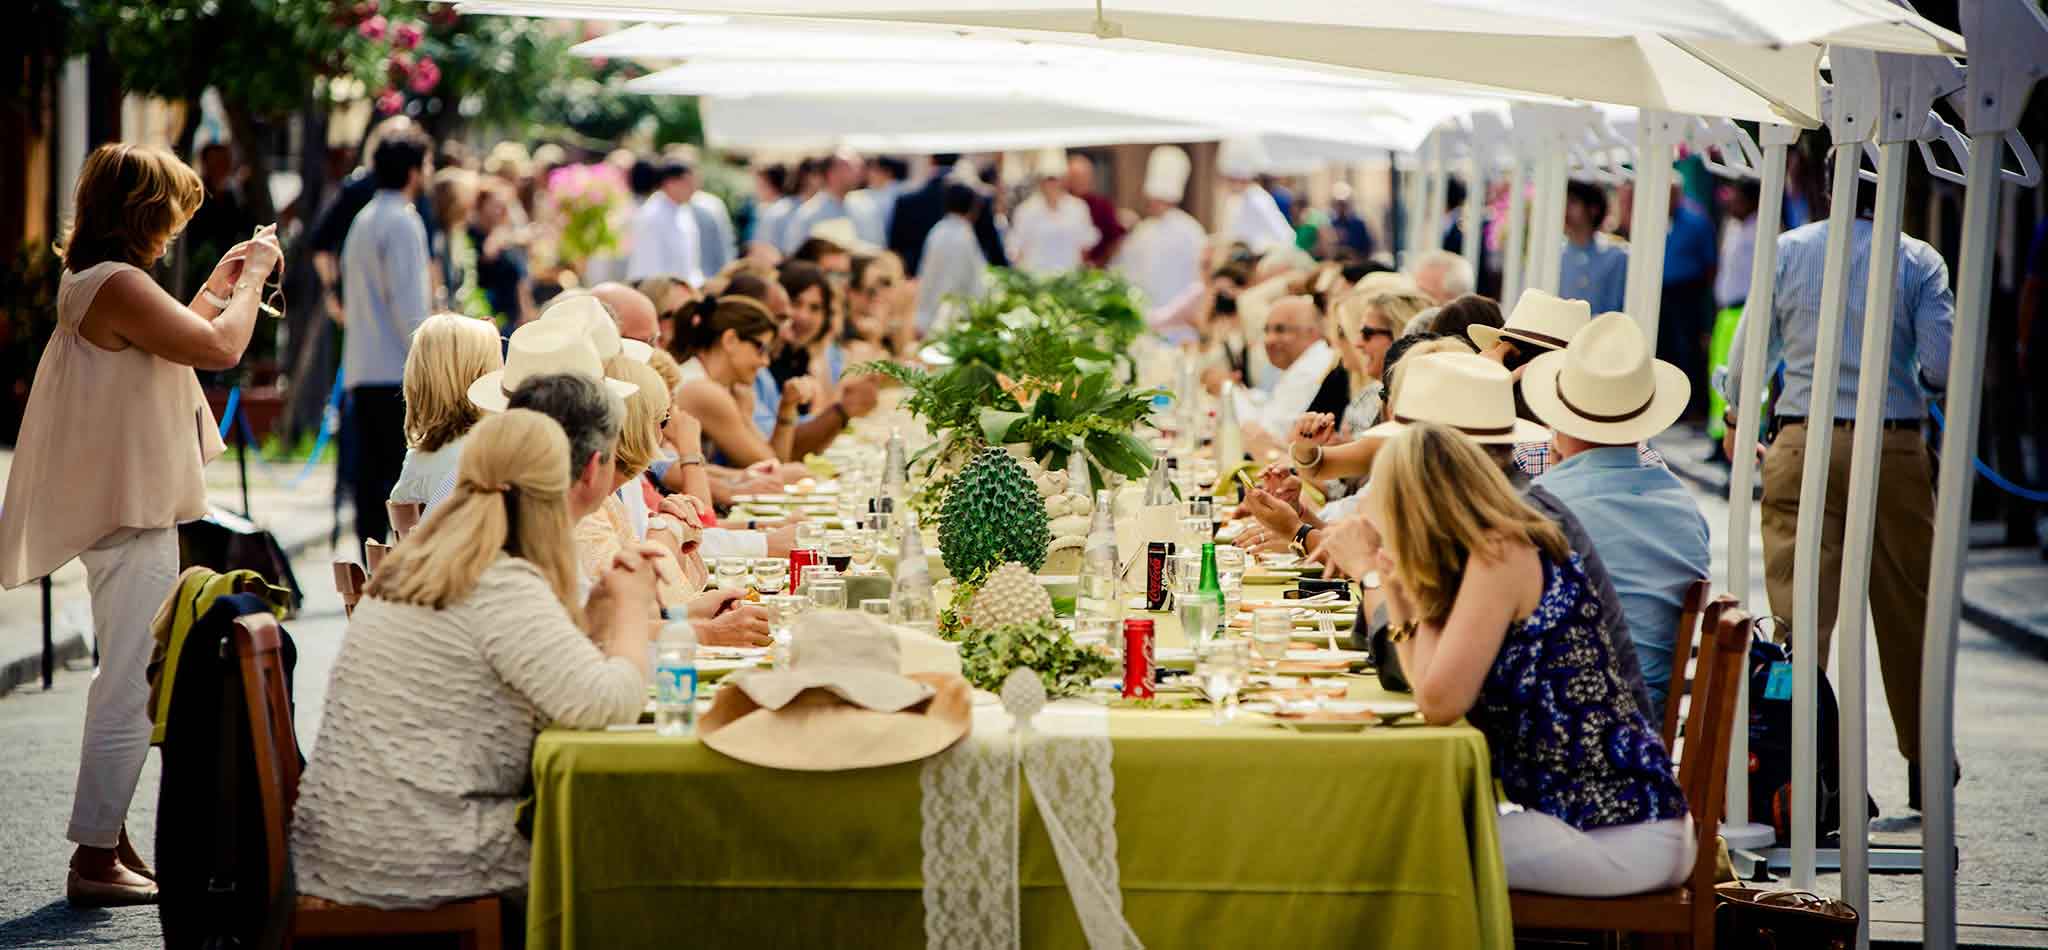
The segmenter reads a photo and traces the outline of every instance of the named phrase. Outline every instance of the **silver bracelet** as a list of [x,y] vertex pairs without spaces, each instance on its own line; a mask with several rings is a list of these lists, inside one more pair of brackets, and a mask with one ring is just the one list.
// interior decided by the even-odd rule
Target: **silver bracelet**
[[1291,446],[1289,450],[1289,458],[1295,468],[1314,468],[1319,466],[1323,457],[1323,447],[1318,444],[1311,444],[1314,451],[1313,457],[1307,461],[1302,461]]
[[230,300],[213,293],[208,287],[202,286],[200,294],[202,300],[215,307],[217,311],[224,311],[228,306]]

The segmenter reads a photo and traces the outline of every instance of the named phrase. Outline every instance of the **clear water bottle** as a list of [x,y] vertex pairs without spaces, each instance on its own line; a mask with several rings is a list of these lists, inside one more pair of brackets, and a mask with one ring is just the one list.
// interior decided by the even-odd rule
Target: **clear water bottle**
[[1084,550],[1084,596],[1089,613],[1110,621],[1113,628],[1120,625],[1123,610],[1118,581],[1121,567],[1111,510],[1112,504],[1111,492],[1106,489],[1096,492],[1095,508]]
[[1148,477],[1142,503],[1147,506],[1174,504],[1177,499],[1170,484],[1169,457],[1166,449],[1161,448],[1156,451]]
[[937,610],[934,598],[933,586],[914,511],[905,511],[902,516],[902,536],[890,600],[891,622],[930,632],[937,629]]
[[654,677],[655,681],[655,723],[657,733],[666,736],[689,736],[695,733],[695,698],[698,675],[696,660],[696,637],[688,620],[678,615],[667,620],[661,629],[655,647]]

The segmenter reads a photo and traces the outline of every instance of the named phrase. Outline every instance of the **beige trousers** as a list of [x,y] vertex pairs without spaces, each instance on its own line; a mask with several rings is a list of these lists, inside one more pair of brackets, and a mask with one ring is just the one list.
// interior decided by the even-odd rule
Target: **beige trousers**
[[[1918,762],[1921,667],[1933,531],[1933,493],[1930,461],[1920,432],[1910,429],[1888,429],[1883,433],[1874,540],[1869,582],[1869,604],[1878,645],[1878,660],[1900,750],[1908,761]],[[1780,628],[1788,631],[1794,608],[1794,550],[1807,429],[1803,424],[1787,425],[1769,447],[1763,465],[1762,529],[1768,594],[1772,613],[1788,622]],[[1819,605],[1819,663],[1826,669],[1838,607],[1844,526],[1853,429],[1839,425],[1833,432],[1820,552]]]
[[100,660],[88,692],[81,758],[67,838],[76,843],[97,848],[115,847],[149,750],[152,722],[147,710],[149,691],[147,668],[154,642],[150,621],[176,582],[180,569],[177,531],[170,528],[153,529],[121,529],[79,556],[86,567],[95,641],[99,648]]

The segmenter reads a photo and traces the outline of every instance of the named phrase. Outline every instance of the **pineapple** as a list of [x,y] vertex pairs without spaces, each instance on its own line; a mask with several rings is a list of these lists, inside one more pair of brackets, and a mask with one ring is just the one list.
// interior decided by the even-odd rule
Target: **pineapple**
[[993,567],[1014,561],[1035,572],[1043,562],[1050,539],[1045,502],[1024,468],[1011,454],[997,446],[982,449],[952,480],[946,492],[938,539],[944,564],[952,576],[971,583]]

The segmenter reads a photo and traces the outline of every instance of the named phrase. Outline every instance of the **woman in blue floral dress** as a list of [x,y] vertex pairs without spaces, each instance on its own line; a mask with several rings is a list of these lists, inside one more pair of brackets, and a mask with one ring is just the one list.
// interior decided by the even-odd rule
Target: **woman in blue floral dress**
[[1520,499],[1480,447],[1455,429],[1422,423],[1391,439],[1377,456],[1364,508],[1371,527],[1383,541],[1374,560],[1385,588],[1398,652],[1424,718],[1437,725],[1465,718],[1487,737],[1494,775],[1517,810],[1500,816],[1499,831],[1510,888],[1582,896],[1613,896],[1672,887],[1687,877],[1696,856],[1685,799],[1658,731],[1626,686],[1600,623],[1600,598],[1555,525]]

